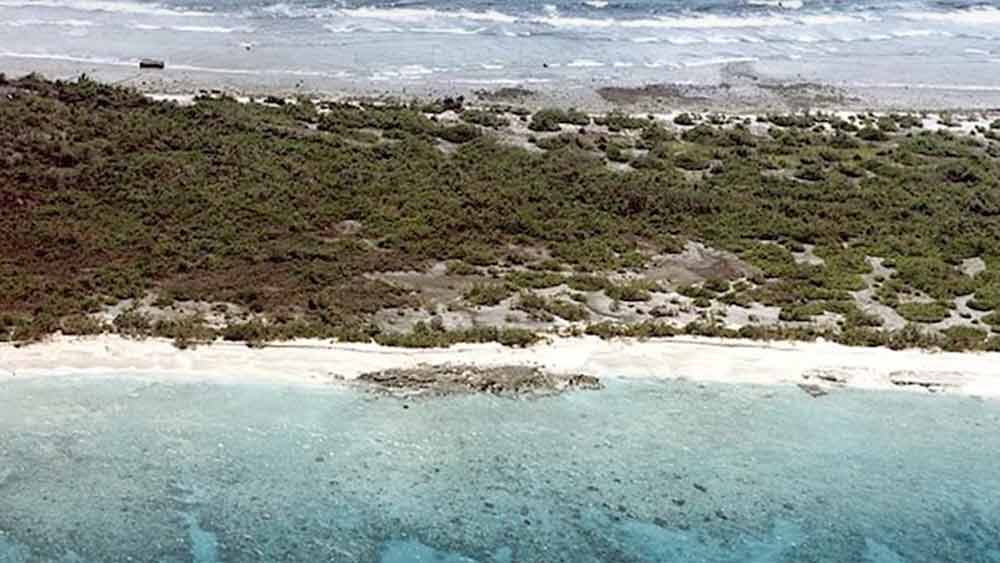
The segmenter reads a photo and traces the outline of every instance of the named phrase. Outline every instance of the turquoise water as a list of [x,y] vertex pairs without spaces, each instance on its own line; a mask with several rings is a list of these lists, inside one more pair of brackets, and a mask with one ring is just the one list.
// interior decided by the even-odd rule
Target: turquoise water
[[746,562],[812,561],[891,562],[1000,562],[1000,402],[964,397],[847,391],[813,400],[796,388],[708,385],[687,382],[611,381],[607,389],[536,400],[512,400],[481,396],[409,401],[371,397],[348,389],[177,383],[138,378],[11,379],[0,383],[0,561],[355,561],[404,562],[607,561]]

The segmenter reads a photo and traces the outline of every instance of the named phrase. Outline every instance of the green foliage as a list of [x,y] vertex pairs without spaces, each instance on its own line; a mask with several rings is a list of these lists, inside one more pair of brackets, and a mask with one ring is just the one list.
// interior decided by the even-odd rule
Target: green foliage
[[937,323],[947,318],[950,314],[950,309],[946,305],[936,302],[925,303],[921,302],[900,303],[896,308],[897,312],[905,319],[912,322],[927,323]]
[[882,142],[886,141],[890,138],[883,129],[869,126],[867,126],[857,131],[857,137],[860,139],[871,142]]
[[565,110],[553,108],[548,108],[537,111],[532,117],[529,127],[532,131],[547,132],[561,131],[560,124],[567,124],[581,126],[589,125],[591,121],[588,115],[575,109]]
[[495,306],[510,296],[512,293],[511,289],[505,284],[475,284],[463,294],[463,299],[470,304],[476,306]]
[[627,114],[619,110],[614,110],[603,116],[594,119],[595,125],[603,125],[608,127],[609,131],[616,132],[624,130],[638,129],[642,129],[650,125],[651,120],[644,117],[635,117]]
[[461,260],[452,260],[447,263],[447,270],[448,275],[463,276],[476,275],[478,272],[477,268]]
[[525,347],[536,343],[542,338],[533,331],[515,328],[479,327],[460,330],[447,330],[442,327],[426,323],[417,323],[411,332],[405,333],[381,333],[375,336],[375,341],[381,345],[409,348],[442,348],[461,343],[486,343],[493,342],[512,347]]
[[[994,144],[957,134],[933,132],[892,133],[892,144],[859,143],[848,126],[826,116],[778,118],[768,135],[754,136],[742,127],[695,126],[678,139],[655,122],[616,114],[602,119],[610,127],[642,126],[636,146],[650,154],[633,162],[634,171],[614,171],[576,134],[571,145],[539,154],[501,143],[476,124],[445,124],[429,119],[419,107],[324,103],[319,111],[301,101],[274,108],[227,99],[201,99],[191,107],[152,101],[133,91],[87,81],[51,82],[32,77],[8,82],[9,94],[0,99],[0,309],[10,320],[0,338],[34,338],[57,330],[92,331],[81,320],[104,305],[159,292],[164,306],[179,298],[238,304],[265,319],[234,328],[227,334],[262,339],[301,333],[346,338],[368,338],[373,312],[410,303],[416,298],[398,287],[373,281],[381,271],[424,270],[436,262],[458,260],[467,266],[492,267],[507,263],[500,250],[516,246],[546,249],[566,270],[599,272],[592,278],[565,279],[575,290],[626,293],[600,280],[611,270],[640,270],[668,236],[672,241],[694,240],[735,251],[765,273],[758,288],[727,292],[719,298],[734,303],[756,298],[800,315],[810,302],[822,302],[823,310],[842,309],[846,291],[860,288],[859,254],[893,258],[900,273],[877,291],[890,306],[917,292],[943,302],[974,293],[973,307],[997,311],[999,283],[966,277],[953,266],[972,256],[1000,256],[1000,164]],[[760,240],[817,244],[817,252],[849,246],[849,256],[830,250],[825,267],[796,264],[788,248]],[[590,123],[588,115],[545,109],[531,118],[537,127]],[[123,315],[111,330],[140,337],[154,333],[152,323],[133,312]],[[789,178],[789,172],[810,167],[823,172],[808,183]],[[466,109],[459,114],[490,127],[499,125]],[[442,137],[460,143],[446,154],[435,142]],[[903,129],[917,126],[910,118],[890,116]],[[825,120],[838,132],[812,130]],[[525,278],[518,288],[550,283]],[[282,313],[299,320],[277,322]],[[683,175],[677,168],[706,171]]]
[[506,277],[507,282],[516,287],[527,289],[543,289],[558,286],[565,282],[566,278],[561,274],[552,272],[540,271],[515,271],[508,274]]
[[937,258],[925,257],[902,257],[896,263],[898,280],[917,290],[925,293],[936,299],[949,300],[959,296],[970,294],[975,291],[975,283],[972,279],[958,271],[955,267]]
[[606,290],[612,286],[611,282],[607,278],[589,275],[574,275],[565,280],[568,286],[573,290],[587,292],[593,292]]
[[555,299],[548,299],[529,292],[522,292],[514,308],[527,312],[536,320],[545,321],[551,320],[552,316],[559,317],[568,321],[580,321],[588,319],[590,315],[585,308],[577,304]]
[[466,109],[459,115],[463,120],[471,124],[497,129],[505,127],[509,125],[509,120],[491,111]]
[[670,325],[666,324],[648,321],[634,324],[622,324],[605,321],[588,325],[585,330],[586,334],[600,337],[604,339],[619,338],[664,338],[678,335],[678,330]]
[[661,290],[656,283],[644,280],[636,280],[623,284],[613,285],[605,289],[606,295],[610,298],[617,301],[634,302],[641,302],[648,301],[652,298],[651,293],[652,292]]

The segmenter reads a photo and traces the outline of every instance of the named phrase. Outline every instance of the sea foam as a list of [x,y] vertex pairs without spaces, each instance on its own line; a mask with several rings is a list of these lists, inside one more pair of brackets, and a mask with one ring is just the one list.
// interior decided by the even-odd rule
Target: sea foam
[[0,0],[0,7],[7,8],[48,8],[95,12],[123,13],[168,16],[195,17],[213,15],[206,12],[194,10],[171,9],[158,4],[151,4],[125,1],[97,0]]

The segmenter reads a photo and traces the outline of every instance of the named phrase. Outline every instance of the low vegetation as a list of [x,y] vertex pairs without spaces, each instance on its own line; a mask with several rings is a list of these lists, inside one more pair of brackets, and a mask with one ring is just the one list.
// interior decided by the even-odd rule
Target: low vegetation
[[[635,278],[659,252],[678,252],[689,239],[734,253],[756,269],[746,280],[712,279],[686,290],[697,303],[779,307],[783,324],[728,331],[705,319],[690,327],[594,325],[591,332],[607,335],[653,335],[675,331],[726,336],[804,338],[823,336],[858,345],[928,344],[961,349],[989,349],[1000,303],[1000,140],[920,129],[921,119],[900,115],[850,121],[827,115],[764,116],[771,129],[764,135],[714,117],[678,116],[680,125],[617,113],[595,118],[576,110],[546,109],[524,118],[538,137],[534,151],[506,143],[492,130],[508,127],[511,113],[464,107],[459,99],[424,106],[347,104],[291,100],[263,105],[205,96],[189,107],[150,100],[132,91],[87,80],[54,83],[35,76],[0,79],[0,340],[30,341],[52,333],[91,334],[109,331],[136,337],[164,335],[187,347],[218,338],[256,342],[305,336],[409,345],[442,345],[465,340],[528,344],[538,337],[514,327],[451,329],[423,324],[407,332],[394,332],[374,321],[378,312],[422,307],[419,294],[381,274],[425,270],[444,261],[449,275],[465,280],[455,294],[473,306],[494,306],[509,298],[525,312],[585,323],[592,314],[572,298],[528,296],[555,287],[641,304],[662,298],[661,291],[679,288]],[[242,312],[221,327],[193,314],[151,319],[135,309],[107,322],[97,320],[96,312],[155,294],[164,310],[179,302],[225,303]],[[866,257],[882,257],[889,273],[872,283],[875,297],[917,327],[891,333],[858,307],[854,293],[865,289],[874,272]],[[953,316],[956,300],[967,297],[969,307],[985,316],[977,331],[931,330],[929,325]],[[972,276],[960,270],[963,259],[984,258],[987,270]],[[840,320],[832,330],[806,326],[822,313]],[[543,253],[545,260],[516,255],[512,247]],[[813,248],[819,262],[800,259],[805,248]]]

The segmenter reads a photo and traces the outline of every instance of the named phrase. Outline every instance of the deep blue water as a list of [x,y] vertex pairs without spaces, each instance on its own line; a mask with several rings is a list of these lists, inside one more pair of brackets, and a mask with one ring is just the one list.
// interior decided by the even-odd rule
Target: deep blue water
[[22,67],[54,65],[92,71],[134,68],[137,60],[146,56],[167,59],[170,71],[216,75],[219,80],[240,79],[316,86],[343,83],[396,86],[409,83],[459,86],[561,83],[609,84],[717,79],[719,70],[728,63],[749,63],[775,76],[793,76],[859,86],[1000,87],[1000,2],[957,0],[585,0],[284,0],[166,0],[157,3],[140,0],[0,0],[0,63]]
[[67,377],[0,381],[0,561],[160,561],[599,562],[1000,562],[1000,403],[973,398],[845,390],[815,400],[793,387],[701,385],[686,382],[612,381],[607,390],[536,400],[511,400],[480,396],[413,401],[375,399],[350,389],[180,383],[134,378]]

